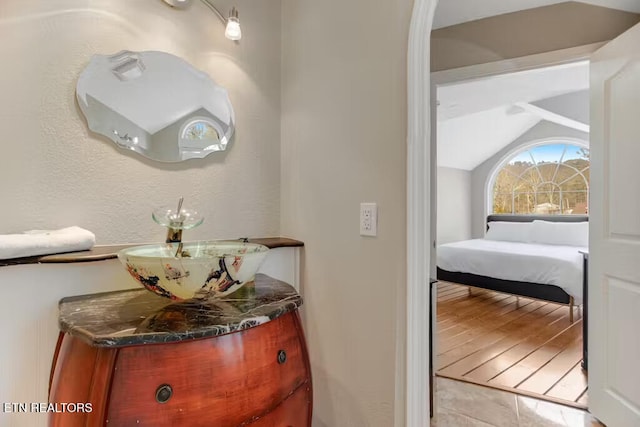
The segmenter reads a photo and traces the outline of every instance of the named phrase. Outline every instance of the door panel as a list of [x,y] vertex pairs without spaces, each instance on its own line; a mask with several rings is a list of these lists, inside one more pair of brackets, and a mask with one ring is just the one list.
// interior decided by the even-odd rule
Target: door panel
[[634,178],[634,171],[637,167],[640,156],[640,144],[638,144],[638,126],[634,124],[638,119],[639,110],[629,107],[639,102],[637,88],[640,88],[640,62],[633,60],[605,81],[604,94],[604,100],[605,106],[609,106],[609,111],[605,113],[608,120],[606,132],[607,140],[615,143],[605,144],[605,156],[608,160],[606,181],[608,181],[607,189],[610,195],[608,223],[610,237],[631,238],[640,239],[640,197],[629,197],[630,194],[640,195],[640,180]]
[[[607,334],[607,347],[611,352],[607,360],[607,371],[610,378],[609,383],[611,390],[620,398],[626,400],[627,405],[637,408],[640,401],[640,384],[637,380],[637,375],[630,375],[637,365],[640,352],[640,341],[636,339],[634,331],[629,331],[631,325],[640,325],[640,310],[636,309],[640,306],[640,284],[613,278],[605,279],[606,313],[609,319]],[[629,316],[618,316],[617,312],[625,313]]]
[[637,364],[640,359],[640,268],[640,160],[640,25],[637,25],[596,52],[591,60],[591,124],[590,147],[591,163],[589,289],[589,406],[592,413],[608,426],[640,426],[640,376]]

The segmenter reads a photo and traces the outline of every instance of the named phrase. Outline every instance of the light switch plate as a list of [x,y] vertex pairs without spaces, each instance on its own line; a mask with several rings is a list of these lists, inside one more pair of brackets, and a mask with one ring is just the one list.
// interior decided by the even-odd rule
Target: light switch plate
[[360,203],[360,236],[377,236],[377,203]]

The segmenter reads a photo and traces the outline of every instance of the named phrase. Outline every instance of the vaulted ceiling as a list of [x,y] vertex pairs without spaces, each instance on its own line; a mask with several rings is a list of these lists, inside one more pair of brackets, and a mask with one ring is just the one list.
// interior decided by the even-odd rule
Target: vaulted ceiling
[[[452,85],[438,87],[438,165],[467,170],[471,170],[478,166],[539,123],[546,121],[561,125],[574,131],[589,132],[589,126],[588,62],[529,71],[464,82]],[[567,2],[563,0],[440,0],[434,17],[434,28],[440,28],[498,15]],[[581,3],[640,14],[640,0],[581,0],[573,3]]]
[[589,69],[587,61],[577,63],[502,75],[438,87],[438,165],[466,170],[472,170],[540,122],[544,120],[588,133],[589,83]]
[[[440,0],[435,13],[434,24],[435,29],[502,14],[539,7],[566,2],[566,0]],[[583,0],[579,2],[594,5],[636,13],[640,13],[640,0]]]

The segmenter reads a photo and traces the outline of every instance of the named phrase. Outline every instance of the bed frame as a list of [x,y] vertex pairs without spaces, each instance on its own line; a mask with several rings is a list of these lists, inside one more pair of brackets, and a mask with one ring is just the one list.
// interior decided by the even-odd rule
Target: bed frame
[[[524,282],[505,280],[484,276],[460,272],[451,272],[437,267],[437,279],[439,280],[500,292],[512,294],[517,296],[528,297],[568,305],[570,310],[570,322],[573,324],[574,298],[567,293],[560,287],[553,285],[546,285],[542,286],[529,282]],[[494,214],[487,217],[487,228],[492,221],[517,222],[531,222],[535,220],[541,220],[553,222],[583,222],[588,221],[588,215],[516,215]]]

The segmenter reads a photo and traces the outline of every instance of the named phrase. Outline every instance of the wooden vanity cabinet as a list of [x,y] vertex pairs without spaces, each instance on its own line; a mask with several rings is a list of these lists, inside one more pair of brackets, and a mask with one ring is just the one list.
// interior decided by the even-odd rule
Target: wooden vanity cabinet
[[255,427],[307,427],[311,425],[312,401],[312,385],[308,355],[298,311],[292,310],[266,323],[236,332],[199,339],[108,348],[92,346],[72,334],[62,332],[53,362],[49,403],[78,402],[92,402],[92,412],[64,412],[50,413],[49,427],[145,426],[226,427],[250,426]]
[[[299,389],[292,395],[283,402],[270,413],[248,425],[250,427],[285,427],[310,426],[312,403],[311,405],[312,398],[311,387],[310,384]],[[301,410],[301,408],[307,408],[307,410]]]

